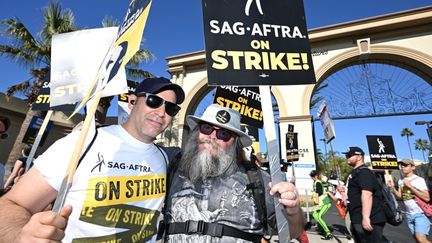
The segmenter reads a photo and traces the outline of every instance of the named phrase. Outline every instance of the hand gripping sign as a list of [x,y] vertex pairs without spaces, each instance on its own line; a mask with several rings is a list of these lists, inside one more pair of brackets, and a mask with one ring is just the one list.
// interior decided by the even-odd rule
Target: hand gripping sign
[[59,190],[55,203],[53,207],[53,211],[59,212],[65,201],[68,191],[72,184],[72,180],[75,173],[79,158],[90,127],[92,123],[95,112],[103,90],[106,85],[117,72],[120,68],[124,67],[134,54],[138,51],[144,28],[151,4],[151,0],[133,0],[130,4],[125,18],[118,31],[116,40],[108,52],[103,63],[100,66],[97,75],[83,100],[71,116],[72,116],[84,106],[91,97],[93,100],[90,107],[87,111],[87,115],[83,124],[81,132],[74,150],[64,179]]

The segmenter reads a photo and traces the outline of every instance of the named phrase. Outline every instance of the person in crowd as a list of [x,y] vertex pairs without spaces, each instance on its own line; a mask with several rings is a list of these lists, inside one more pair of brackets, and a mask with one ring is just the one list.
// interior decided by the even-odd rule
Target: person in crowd
[[129,106],[132,111],[127,121],[121,125],[113,125],[96,129],[84,145],[86,152],[77,168],[72,184],[65,200],[65,206],[58,213],[50,211],[41,211],[55,199],[63,181],[73,149],[78,139],[79,132],[74,132],[59,140],[35,160],[35,164],[29,172],[25,173],[14,187],[0,199],[0,242],[38,242],[42,241],[57,242],[155,242],[160,212],[164,201],[167,163],[166,154],[153,143],[156,137],[163,132],[180,109],[179,105],[184,101],[185,95],[181,87],[172,83],[166,77],[144,79],[137,87],[134,94],[129,99]]
[[[248,135],[241,131],[240,124],[240,114],[234,110],[213,104],[206,109],[201,117],[188,115],[187,120],[190,130],[189,138],[185,145],[181,159],[177,163],[176,170],[172,171],[166,211],[166,242],[259,242],[263,237],[267,225],[265,221],[275,228],[275,213],[272,195],[280,194],[280,202],[286,207],[291,238],[297,238],[303,229],[303,214],[299,204],[298,192],[292,183],[284,182],[269,186],[269,174],[259,169],[255,169],[257,175],[252,184],[249,177],[250,171],[249,166],[257,167],[243,155],[243,148],[251,145],[252,141]],[[255,197],[253,189],[261,189],[262,197]],[[258,210],[265,206],[260,215]],[[260,217],[264,212],[268,217]]]
[[10,190],[14,183],[16,183],[18,179],[22,176],[25,171],[27,164],[27,160],[30,153],[32,147],[28,144],[24,144],[22,151],[21,150],[22,157],[18,158],[15,163],[13,168],[12,169],[11,173],[5,183],[4,187],[6,191]]
[[427,238],[427,234],[429,236],[430,224],[429,220],[426,216],[415,200],[415,196],[419,197],[419,199],[429,203],[430,198],[429,190],[424,179],[418,176],[414,173],[415,167],[413,160],[408,159],[404,159],[398,162],[399,167],[402,172],[404,177],[398,181],[398,188],[397,190],[391,180],[386,183],[391,189],[396,198],[403,200],[406,210],[406,215],[408,226],[412,234],[415,241],[423,243],[430,242]]
[[[350,229],[351,222],[349,214],[347,212],[347,199],[346,188],[341,181],[336,180],[336,184],[333,185],[336,187],[335,193],[329,192],[327,192],[328,195],[332,200],[335,204],[338,209],[340,217],[341,216],[345,220],[346,232],[346,236],[348,240],[348,243],[354,242]],[[330,184],[330,179],[329,182]]]
[[382,197],[378,180],[371,170],[366,167],[364,163],[364,153],[362,149],[358,147],[349,147],[349,149],[344,153],[348,163],[353,169],[349,175],[347,185],[348,192],[347,203],[348,209],[351,219],[351,232],[354,238],[355,242],[375,243],[382,242],[382,233],[386,222],[386,218],[381,203]]
[[325,240],[329,240],[334,237],[331,232],[326,223],[323,219],[323,217],[328,211],[331,206],[331,200],[327,194],[325,186],[323,185],[323,181],[321,180],[319,172],[316,170],[312,170],[309,174],[313,181],[313,194],[312,196],[314,201],[319,207],[314,211],[312,215],[315,220],[321,227],[323,231],[324,235],[321,239]]
[[[0,140],[3,140],[7,138],[8,137],[8,133],[7,132],[10,126],[10,122],[9,118],[2,116],[0,116]],[[3,162],[0,161],[0,195],[1,197],[4,193],[4,183],[5,168]]]
[[255,163],[257,166],[263,170],[264,170],[268,172],[269,168],[269,162],[266,160],[261,152],[257,152],[259,153],[254,154],[255,159]]

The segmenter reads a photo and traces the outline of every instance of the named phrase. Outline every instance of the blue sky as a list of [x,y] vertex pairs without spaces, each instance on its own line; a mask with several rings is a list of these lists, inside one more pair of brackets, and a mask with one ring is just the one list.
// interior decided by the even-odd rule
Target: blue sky
[[[141,67],[158,76],[170,76],[166,71],[166,57],[204,49],[203,25],[201,7],[201,1],[195,0],[155,0],[152,5],[144,33],[145,44],[144,48],[154,53],[157,59],[150,63]],[[432,121],[432,115],[405,116],[335,121],[336,138],[333,142],[334,151],[344,151],[349,145],[355,145],[363,147],[367,153],[366,135],[392,135],[399,158],[410,158],[406,138],[400,136],[400,131],[406,127],[412,129],[415,135],[409,139],[413,142],[416,138],[428,139],[424,126],[417,126],[413,123],[418,120]],[[359,1],[325,0],[304,0],[307,23],[309,29],[395,12],[431,5],[431,0],[365,0]],[[100,27],[101,20],[106,16],[111,16],[121,21],[125,14],[129,1],[99,0],[63,0],[62,4],[63,8],[70,8],[75,15],[76,24],[81,27],[94,28]],[[42,27],[42,8],[48,4],[49,0],[30,1],[2,0],[0,14],[0,19],[15,17],[19,18],[34,34]],[[5,92],[7,87],[14,83],[28,79],[26,69],[18,66],[7,59],[0,57],[0,92]],[[316,139],[322,138],[322,130],[320,124],[315,122]],[[413,149],[414,158],[422,159],[421,153]],[[324,145],[319,140],[316,145],[324,151]],[[0,35],[0,43],[6,43],[5,39]]]

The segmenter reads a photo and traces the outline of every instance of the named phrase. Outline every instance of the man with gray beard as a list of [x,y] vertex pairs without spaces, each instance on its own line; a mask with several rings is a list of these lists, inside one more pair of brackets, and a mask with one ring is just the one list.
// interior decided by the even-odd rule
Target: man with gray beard
[[266,222],[275,229],[275,215],[272,195],[280,193],[280,202],[287,208],[291,237],[297,238],[303,229],[303,214],[300,208],[297,190],[291,183],[283,182],[273,185],[269,184],[270,179],[268,174],[259,170],[265,197],[261,201],[265,204],[267,219],[261,218],[257,208],[262,207],[253,194],[250,180],[247,173],[249,163],[253,163],[244,158],[243,148],[252,145],[252,139],[240,129],[240,114],[234,110],[213,104],[206,109],[202,117],[188,116],[187,121],[191,131],[182,156],[176,168],[172,173],[165,217],[167,222],[166,239],[169,242],[260,242],[267,228]]

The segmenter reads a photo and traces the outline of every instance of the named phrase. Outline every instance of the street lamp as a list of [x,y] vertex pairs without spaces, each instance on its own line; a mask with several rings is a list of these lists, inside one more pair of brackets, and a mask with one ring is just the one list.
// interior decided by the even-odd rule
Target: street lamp
[[432,163],[432,121],[415,121],[415,125],[426,125],[427,127],[427,131],[426,129],[429,139],[429,163]]

